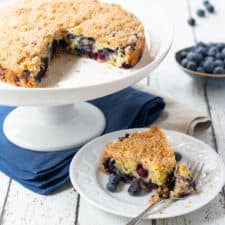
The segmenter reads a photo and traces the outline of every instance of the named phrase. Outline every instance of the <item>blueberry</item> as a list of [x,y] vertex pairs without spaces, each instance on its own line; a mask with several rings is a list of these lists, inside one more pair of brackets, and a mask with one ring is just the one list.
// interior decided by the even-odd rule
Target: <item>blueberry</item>
[[222,53],[217,53],[216,55],[216,59],[224,59],[224,57]]
[[207,11],[210,13],[214,13],[215,11],[215,9],[213,5],[209,4],[206,6]]
[[133,180],[128,189],[128,193],[133,196],[136,196],[140,194],[141,193],[141,189],[140,182],[137,180]]
[[225,55],[225,49],[224,47],[221,51],[222,54]]
[[208,73],[212,73],[214,68],[214,64],[213,61],[209,60],[207,60],[203,62],[203,69]]
[[116,185],[113,183],[108,182],[106,186],[107,190],[109,190],[111,192],[115,192],[117,189],[117,185]]
[[197,15],[200,17],[205,17],[205,11],[202,9],[198,9],[197,11]]
[[106,171],[106,172],[111,173],[115,173],[116,171],[115,165],[115,161],[110,158],[106,158],[106,159],[103,164],[104,168]]
[[121,177],[119,175],[115,174],[111,174],[108,179],[109,182],[112,183],[117,184],[118,185],[121,180]]
[[183,51],[179,54],[180,58],[180,59],[184,59],[187,55],[188,54],[187,51]]
[[158,188],[159,187],[155,184],[151,182],[147,182],[149,183],[145,183],[145,185],[150,192],[153,190]]
[[133,179],[135,177],[130,176],[132,175],[128,175],[122,174],[124,175],[120,175],[121,179],[124,183],[130,183]]
[[223,43],[218,43],[217,46],[220,52],[223,48],[225,48],[225,44]]
[[203,59],[201,58],[203,58],[201,54],[193,52],[190,52],[189,54],[188,52],[187,59],[191,61],[197,62],[201,60]]
[[67,39],[74,39],[78,37],[78,36],[75,35],[71,33],[67,34]]
[[196,47],[202,47],[206,48],[207,46],[205,43],[200,41],[200,42],[197,43]]
[[196,24],[196,22],[194,18],[189,18],[188,20],[188,24],[192,26],[195,26]]
[[[213,47],[215,47],[217,46],[216,43],[212,42],[209,42],[206,47],[207,47],[207,51],[208,50]],[[217,49],[218,48],[216,48],[216,49]]]
[[203,1],[203,5],[207,6],[208,5],[210,4],[208,0],[204,0],[206,1]]
[[58,50],[60,50],[66,48],[68,45],[68,43],[63,39],[59,40],[58,41]]
[[111,174],[108,179],[108,182],[106,186],[107,190],[112,191],[110,192],[115,192],[117,189],[119,183],[121,179],[121,178],[120,176],[115,174]]
[[214,68],[213,73],[216,74],[225,74],[225,69],[222,67],[218,66]]
[[55,56],[57,52],[57,48],[58,44],[57,40],[54,40],[52,43],[52,44],[49,50],[50,54],[50,57],[52,60]]
[[204,58],[204,61],[214,61],[215,59],[215,58],[211,56],[208,56]]
[[177,152],[175,152],[175,158],[177,162],[181,161],[182,157],[181,153]]
[[214,61],[214,66],[217,67],[224,67],[224,62],[221,60],[218,59]]
[[148,170],[144,169],[142,165],[140,164],[138,164],[136,170],[137,174],[141,177],[145,178],[148,177]]
[[35,80],[38,80],[36,81],[41,82],[41,80],[44,76],[47,70],[49,64],[49,60],[48,57],[44,57],[44,59],[42,56],[41,61],[41,63],[40,70],[36,76],[35,75]]
[[209,48],[207,54],[209,56],[215,56],[218,52],[216,47],[214,46],[213,46]]
[[191,61],[190,60],[187,64],[187,68],[190,70],[196,71],[197,67],[196,63]]
[[200,46],[196,48],[195,51],[197,53],[202,55],[200,56],[205,56],[206,54],[206,48],[202,46]]
[[197,72],[205,72],[203,68],[204,67],[198,67],[197,70]]
[[181,61],[181,65],[184,67],[186,67],[188,62],[188,60],[189,59],[185,58]]

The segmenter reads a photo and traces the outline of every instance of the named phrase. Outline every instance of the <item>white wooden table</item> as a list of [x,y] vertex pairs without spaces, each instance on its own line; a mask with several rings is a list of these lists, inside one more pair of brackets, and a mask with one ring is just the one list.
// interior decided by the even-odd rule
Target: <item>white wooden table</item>
[[[225,159],[225,112],[224,108],[225,98],[225,87],[223,84],[213,85],[205,84],[199,81],[193,80],[178,69],[174,61],[173,53],[180,48],[194,44],[195,40],[212,41],[225,41],[225,33],[224,29],[225,21],[225,1],[217,0],[212,1],[215,5],[217,9],[217,15],[211,15],[206,19],[198,19],[198,26],[193,29],[187,25],[186,20],[191,14],[195,15],[195,10],[201,6],[202,0],[172,0],[170,1],[156,0],[170,11],[175,23],[175,38],[172,50],[167,58],[151,76],[149,85],[146,80],[141,82],[154,88],[158,89],[195,109],[207,114],[211,117],[213,124],[213,129],[209,129],[206,133],[197,135],[198,137],[214,147],[219,154]],[[108,214],[96,209],[83,200],[69,184],[54,194],[49,196],[41,196],[31,192],[7,177],[0,173],[0,225],[94,225],[124,225],[128,219]],[[225,225],[225,190],[223,189],[216,199],[202,209],[188,215],[166,220],[161,220],[143,221],[140,225]]]

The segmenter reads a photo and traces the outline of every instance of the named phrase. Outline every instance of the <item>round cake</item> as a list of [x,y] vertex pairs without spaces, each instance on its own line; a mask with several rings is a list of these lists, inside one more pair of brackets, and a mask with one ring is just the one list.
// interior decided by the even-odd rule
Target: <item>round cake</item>
[[23,0],[0,10],[0,40],[1,44],[0,59],[0,80],[14,85],[26,87],[37,87],[45,75],[51,61],[59,51],[69,51],[70,53],[94,59],[101,62],[106,62],[118,67],[125,68],[133,67],[140,59],[143,53],[145,46],[145,38],[143,25],[135,16],[118,5],[103,3],[96,0]]

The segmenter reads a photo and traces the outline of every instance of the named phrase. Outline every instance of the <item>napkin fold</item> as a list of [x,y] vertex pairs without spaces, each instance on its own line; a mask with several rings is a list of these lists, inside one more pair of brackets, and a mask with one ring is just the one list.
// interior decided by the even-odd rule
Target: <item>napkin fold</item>
[[[69,165],[72,158],[79,148],[76,148],[60,152],[40,152],[30,151],[16,146],[8,141],[4,135],[2,128],[3,122],[8,113],[15,108],[1,106],[0,111],[0,170],[10,177],[29,189],[40,194],[47,194],[54,191],[69,180]],[[89,102],[101,109],[105,116],[106,120],[106,127],[104,133],[112,132],[112,131],[130,128],[143,127],[147,126],[154,122],[159,116],[165,106],[164,100],[160,97],[130,87],[121,91],[105,97],[103,97]]]
[[166,107],[155,122],[155,124],[167,129],[175,130],[184,133],[188,134],[192,136],[196,135],[197,137],[201,133],[208,129],[211,125],[211,121],[209,117],[200,112],[196,111],[181,103],[169,97],[165,94],[164,93],[154,89],[151,89],[143,85],[136,85],[135,88],[142,91],[163,97],[163,98],[166,103]]

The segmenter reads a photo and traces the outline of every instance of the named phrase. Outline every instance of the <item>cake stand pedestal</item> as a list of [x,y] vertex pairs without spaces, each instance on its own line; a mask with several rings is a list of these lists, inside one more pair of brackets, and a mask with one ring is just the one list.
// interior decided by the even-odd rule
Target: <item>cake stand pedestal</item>
[[10,141],[20,147],[32,150],[43,151],[52,151],[69,149],[80,146],[95,137],[100,135],[104,131],[105,125],[105,120],[104,116],[100,110],[91,104],[82,102],[80,103],[59,106],[39,107],[19,107],[11,112],[5,119],[3,129],[6,136]]

